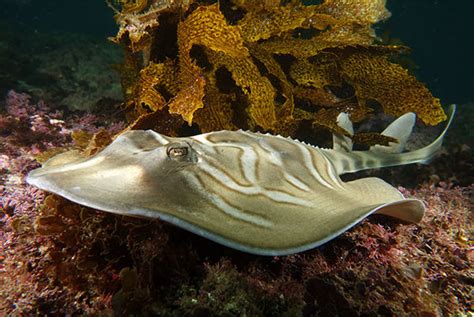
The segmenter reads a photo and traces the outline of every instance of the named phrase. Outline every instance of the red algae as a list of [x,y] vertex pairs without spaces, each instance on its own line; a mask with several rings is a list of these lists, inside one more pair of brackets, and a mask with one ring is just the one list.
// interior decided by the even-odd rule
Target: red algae
[[[229,249],[159,221],[150,221],[114,215],[83,207],[24,184],[25,175],[39,164],[35,159],[57,149],[61,151],[76,147],[95,150],[123,128],[119,118],[93,114],[64,114],[40,102],[34,103],[29,96],[10,91],[5,101],[5,111],[0,111],[0,167],[1,171],[0,250],[0,315],[112,315],[215,316],[244,315],[263,316],[395,315],[436,316],[469,313],[473,289],[472,214],[470,207],[473,185],[457,187],[425,177],[423,183],[400,189],[406,196],[423,200],[427,207],[426,215],[419,225],[401,223],[381,216],[372,216],[341,236],[319,248],[295,255],[282,257],[258,257]],[[436,173],[441,180],[452,181],[452,171],[449,167]],[[444,155],[439,158],[436,167],[457,158]],[[450,155],[460,155],[468,162],[469,157],[454,151]]]
[[[50,108],[42,102],[33,103],[28,95],[10,91],[5,101],[5,112],[0,112],[0,143],[1,155],[0,159],[1,179],[0,187],[2,194],[1,198],[0,225],[0,311],[2,315],[19,314],[61,314],[84,311],[93,306],[97,310],[106,306],[83,301],[90,299],[81,290],[66,288],[65,278],[85,279],[85,282],[94,282],[77,273],[76,267],[69,267],[67,262],[59,262],[57,256],[65,245],[58,245],[59,238],[53,239],[35,233],[35,223],[39,218],[44,207],[46,193],[26,184],[24,180],[26,175],[30,170],[39,166],[33,157],[37,155],[55,148],[66,148],[74,146],[70,134],[78,128],[93,133],[98,129],[97,124],[106,120],[98,116],[88,116],[88,121],[84,123],[83,117],[76,115],[65,116],[59,111]],[[117,121],[110,132],[115,133],[124,127]],[[81,208],[73,204],[75,211]]]
[[[473,272],[468,259],[469,248],[467,242],[460,243],[458,237],[460,232],[466,231],[473,222],[466,191],[473,189],[452,188],[445,185],[441,187],[425,184],[419,188],[410,192],[401,188],[407,196],[423,200],[427,205],[427,214],[420,225],[399,224],[387,219],[379,218],[366,220],[360,225],[351,230],[321,251],[327,257],[326,253],[330,252],[335,260],[329,265],[323,260],[323,272],[319,271],[321,260],[319,254],[316,267],[305,266],[305,279],[314,289],[313,295],[318,303],[324,303],[313,308],[315,312],[332,314],[357,313],[375,313],[385,315],[404,315],[417,313],[435,316],[440,315],[451,315],[469,308],[472,276]],[[331,289],[334,293],[331,300],[319,294],[322,289]]]

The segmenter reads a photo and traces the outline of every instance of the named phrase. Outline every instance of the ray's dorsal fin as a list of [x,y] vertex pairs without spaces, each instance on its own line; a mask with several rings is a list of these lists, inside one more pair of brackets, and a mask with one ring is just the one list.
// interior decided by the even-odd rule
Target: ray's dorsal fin
[[383,152],[388,153],[400,153],[404,150],[406,143],[412,132],[414,125],[416,121],[416,115],[411,112],[406,113],[398,118],[393,122],[381,133],[382,135],[394,138],[398,140],[398,143],[392,142],[387,146],[379,145],[375,145],[370,147],[370,151],[379,153]]
[[[350,152],[352,149],[353,144],[351,138],[343,135],[337,134],[333,134],[333,149],[337,151],[341,151]],[[352,123],[347,113],[342,112],[338,115],[337,120],[337,125],[346,131],[352,136],[354,132]]]

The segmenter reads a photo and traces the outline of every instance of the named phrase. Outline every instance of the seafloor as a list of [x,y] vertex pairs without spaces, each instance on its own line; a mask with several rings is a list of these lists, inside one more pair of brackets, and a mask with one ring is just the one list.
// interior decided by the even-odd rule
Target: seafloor
[[152,222],[114,215],[79,206],[25,184],[25,175],[47,156],[59,149],[92,146],[71,135],[80,130],[91,134],[102,130],[104,140],[124,127],[119,113],[91,113],[60,111],[41,101],[33,101],[28,94],[10,91],[2,102],[0,117],[2,209],[0,213],[0,311],[2,315],[73,315],[77,314],[195,316],[217,315],[279,316],[346,315],[400,315],[416,313],[421,316],[453,315],[471,312],[473,284],[472,217],[471,205],[473,165],[470,145],[456,142],[458,133],[465,135],[463,112],[469,107],[462,105],[441,155],[428,166],[407,166],[371,172],[397,186],[407,196],[424,200],[428,212],[420,225],[409,225],[374,216],[322,247],[297,255],[270,258],[244,254],[221,246],[159,221]]
[[[1,194],[0,227],[0,316],[62,315],[209,316],[404,316],[444,316],[473,314],[474,280],[472,238],[472,205],[473,175],[472,136],[473,104],[459,105],[459,110],[439,157],[428,166],[414,165],[369,172],[397,186],[407,196],[423,200],[427,207],[427,214],[419,225],[401,223],[381,216],[373,216],[334,240],[316,249],[295,255],[280,257],[265,257],[250,255],[229,249],[162,222],[136,219],[114,215],[79,206],[25,184],[25,175],[54,153],[71,147],[93,152],[124,127],[122,113],[113,107],[117,95],[110,86],[102,87],[103,83],[112,81],[107,73],[94,67],[93,62],[101,66],[100,54],[96,54],[96,60],[87,59],[87,63],[71,55],[70,60],[76,67],[43,63],[41,74],[64,72],[64,78],[53,86],[36,86],[34,81],[25,81],[2,97],[0,111],[0,186]],[[435,137],[432,131],[419,126],[415,144],[426,143],[426,139]],[[58,107],[70,103],[83,110],[89,104],[99,105],[85,112]],[[76,86],[78,82],[94,86],[90,95],[91,87]],[[80,79],[83,73],[97,77]],[[44,56],[45,61],[55,60],[54,56]],[[102,100],[104,90],[112,94]],[[74,49],[65,49],[70,55]]]

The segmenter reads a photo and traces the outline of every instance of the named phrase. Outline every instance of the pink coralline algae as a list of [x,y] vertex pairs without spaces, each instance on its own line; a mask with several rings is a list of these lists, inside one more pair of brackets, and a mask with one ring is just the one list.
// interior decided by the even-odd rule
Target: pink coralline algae
[[472,166],[472,159],[462,151],[448,151],[451,156],[441,156],[434,165],[439,179],[434,182],[431,169],[398,168],[384,174],[392,183],[413,184],[412,189],[398,188],[407,196],[423,200],[427,207],[426,215],[420,225],[403,224],[381,216],[373,216],[324,246],[301,254],[283,257],[260,257],[241,253],[213,243],[160,221],[149,221],[114,215],[83,207],[24,184],[25,175],[40,164],[36,161],[51,152],[77,148],[87,151],[93,150],[123,128],[123,124],[111,115],[65,113],[50,108],[42,102],[33,102],[28,95],[9,91],[0,114],[0,189],[2,193],[0,216],[0,315],[105,315],[216,316],[401,316],[444,316],[469,313],[473,288],[472,214],[470,202],[473,186],[456,187],[448,183],[458,171],[450,168],[439,170],[445,161],[464,161],[463,166]]
[[[40,312],[37,305],[48,298],[60,301],[67,292],[56,285],[50,284],[45,274],[49,261],[44,252],[51,244],[46,237],[34,234],[34,222],[44,202],[46,193],[25,184],[24,178],[30,170],[39,166],[35,156],[56,148],[69,148],[74,146],[71,136],[72,132],[79,130],[95,134],[101,127],[100,122],[107,121],[99,116],[87,115],[87,120],[76,114],[66,116],[58,110],[53,110],[41,101],[33,103],[29,95],[10,91],[7,95],[4,104],[5,111],[0,111],[0,182],[1,200],[0,221],[0,315]],[[123,124],[116,120],[109,131],[112,135],[123,128]]]

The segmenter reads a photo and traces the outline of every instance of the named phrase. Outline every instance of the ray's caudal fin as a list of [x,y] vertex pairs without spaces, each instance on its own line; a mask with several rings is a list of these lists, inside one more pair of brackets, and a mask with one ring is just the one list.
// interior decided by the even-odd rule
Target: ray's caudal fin
[[[354,172],[367,169],[417,163],[427,164],[431,161],[441,146],[445,135],[452,122],[456,109],[456,105],[452,104],[449,109],[449,118],[445,128],[441,134],[430,144],[422,148],[413,151],[402,153],[414,126],[416,117],[414,113],[407,113],[403,115],[390,124],[382,133],[382,135],[393,137],[399,141],[396,143],[391,143],[387,146],[376,145],[371,147],[368,151],[352,151],[352,142],[349,137],[335,135],[333,139],[334,145],[334,150],[325,150],[324,152],[333,163],[338,175]],[[353,130],[352,124],[346,114],[342,113],[338,118],[338,125],[352,134]]]

